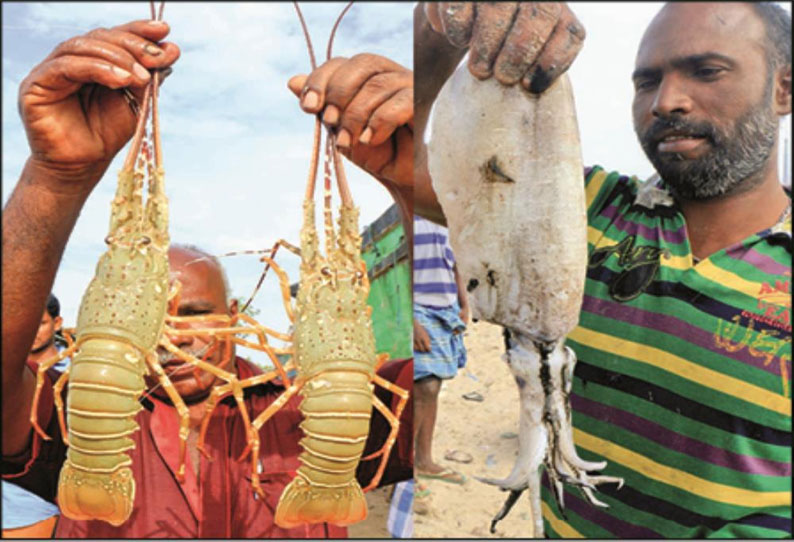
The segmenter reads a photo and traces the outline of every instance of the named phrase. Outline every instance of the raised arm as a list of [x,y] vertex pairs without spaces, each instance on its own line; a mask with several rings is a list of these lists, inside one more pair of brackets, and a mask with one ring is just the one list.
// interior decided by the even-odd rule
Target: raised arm
[[469,50],[468,68],[475,77],[482,79],[493,77],[505,85],[520,84],[530,92],[541,93],[568,69],[581,48],[585,34],[584,29],[565,3],[532,2],[429,2],[417,5],[414,14],[415,71],[416,87],[416,128],[414,205],[416,213],[441,224],[446,222],[433,190],[427,166],[427,152],[425,142],[426,127],[431,108],[441,88]]
[[3,456],[14,455],[25,449],[30,435],[28,414],[35,386],[35,376],[24,367],[33,340],[65,246],[85,201],[105,172],[113,158],[133,134],[136,118],[122,89],[126,88],[139,100],[150,77],[147,69],[168,67],[179,57],[179,47],[170,43],[156,43],[169,33],[168,24],[146,21],[137,21],[109,29],[99,29],[63,42],[22,81],[19,92],[19,111],[26,130],[31,152],[19,180],[4,209],[2,220],[2,388]]

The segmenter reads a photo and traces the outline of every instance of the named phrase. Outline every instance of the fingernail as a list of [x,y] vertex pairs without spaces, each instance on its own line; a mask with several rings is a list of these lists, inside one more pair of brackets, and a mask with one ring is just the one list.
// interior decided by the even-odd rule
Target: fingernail
[[148,21],[148,24],[152,26],[164,26],[166,23],[164,21],[156,20],[151,20],[153,21]]
[[371,128],[370,127],[366,127],[359,137],[359,142],[365,144],[369,144],[370,141],[373,134],[373,132]]
[[339,111],[334,105],[328,105],[325,109],[323,116],[323,121],[328,124],[334,124],[338,121],[339,117]]
[[145,52],[153,56],[158,56],[158,55],[162,54],[162,50],[154,45],[152,44],[147,44],[144,48]]
[[349,147],[350,143],[350,135],[348,131],[344,129],[339,131],[336,140],[336,145],[345,148]]
[[314,91],[309,90],[304,96],[301,101],[302,107],[312,109],[317,107],[319,102],[319,98],[318,94]]
[[130,77],[132,74],[128,71],[121,68],[117,66],[112,66],[112,71],[119,77],[123,78]]
[[133,71],[138,78],[149,81],[151,74],[144,67],[139,64],[135,63],[133,66]]

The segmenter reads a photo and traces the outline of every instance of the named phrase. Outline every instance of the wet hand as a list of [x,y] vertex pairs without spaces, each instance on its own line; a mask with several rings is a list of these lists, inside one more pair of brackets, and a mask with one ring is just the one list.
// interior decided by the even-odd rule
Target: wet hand
[[79,188],[92,188],[116,154],[133,135],[136,119],[124,88],[140,102],[145,87],[151,77],[149,70],[168,68],[179,58],[180,50],[174,43],[157,43],[170,32],[166,23],[142,20],[108,29],[98,29],[60,43],[48,57],[34,68],[20,84],[18,105],[31,149],[31,159],[37,167],[58,173],[60,178],[69,180]]
[[382,182],[400,187],[412,186],[413,166],[413,73],[399,64],[378,55],[364,53],[348,58],[337,57],[327,61],[308,75],[296,75],[289,80],[288,87],[300,100],[301,107],[306,113],[319,114],[324,124],[335,131],[338,150],[349,159]]
[[444,35],[452,45],[462,48],[469,47],[468,67],[471,73],[479,79],[494,78],[502,84],[511,85],[518,83],[531,92],[540,93],[550,86],[572,63],[582,46],[585,35],[584,28],[565,3],[553,2],[425,2],[424,7],[426,17],[433,30]]

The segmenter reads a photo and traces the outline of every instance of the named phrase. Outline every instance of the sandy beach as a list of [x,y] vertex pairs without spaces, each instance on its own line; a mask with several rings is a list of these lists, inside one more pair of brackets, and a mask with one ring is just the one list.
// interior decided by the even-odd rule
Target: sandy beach
[[[454,379],[444,382],[440,394],[438,415],[433,447],[434,459],[438,462],[465,474],[467,481],[461,486],[434,480],[425,481],[431,492],[428,515],[415,514],[414,538],[524,538],[528,536],[530,523],[529,504],[526,495],[522,495],[509,515],[498,524],[494,535],[489,532],[490,522],[501,507],[507,494],[496,487],[474,480],[473,476],[504,478],[509,474],[517,454],[518,408],[518,389],[506,364],[501,358],[504,350],[501,328],[485,322],[470,324],[464,336],[468,357],[467,364]],[[472,455],[471,463],[462,463],[443,459],[446,453],[455,450]],[[484,399],[480,402],[464,399],[462,395],[477,391]]]

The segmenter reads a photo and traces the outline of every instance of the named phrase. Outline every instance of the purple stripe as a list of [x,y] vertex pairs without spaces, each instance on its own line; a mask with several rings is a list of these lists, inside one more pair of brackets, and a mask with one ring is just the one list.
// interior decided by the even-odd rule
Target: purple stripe
[[[566,487],[563,491],[565,508],[573,511],[586,520],[599,526],[619,538],[638,539],[654,539],[663,538],[661,535],[650,529],[632,524],[626,521],[617,518],[603,511],[598,507],[585,502],[580,496],[572,493]],[[544,471],[542,478],[543,485],[551,491],[551,486],[546,472]]]
[[420,270],[433,269],[438,269],[449,270],[446,264],[446,259],[438,257],[434,257],[432,258],[420,258],[414,260],[414,271]]
[[414,237],[414,245],[431,244],[441,244],[443,245],[446,241],[446,235],[439,233],[417,233]]
[[786,477],[791,476],[791,464],[739,454],[705,443],[670,430],[658,424],[620,409],[609,406],[572,394],[571,405],[574,410],[625,429],[659,444],[666,448],[712,464],[728,468],[741,473]]
[[[694,326],[679,318],[659,313],[655,313],[615,302],[600,299],[586,294],[583,302],[582,311],[602,317],[627,323],[632,325],[673,335],[693,344],[722,356],[726,356],[726,352],[715,346],[713,334]],[[731,358],[779,377],[781,376],[780,358],[776,355],[771,362],[765,365],[764,358],[751,356],[749,348],[743,348],[739,351],[730,353]]]
[[416,293],[457,293],[457,286],[453,283],[437,283],[430,283],[414,284],[413,291]]
[[770,257],[761,253],[754,249],[748,249],[741,243],[726,250],[726,255],[732,258],[746,262],[754,266],[763,272],[772,275],[777,275],[783,277],[785,273],[790,273],[792,268],[788,265],[780,264]]
[[666,242],[674,244],[682,244],[687,238],[685,227],[683,226],[676,230],[665,230],[661,228],[652,228],[640,223],[631,221],[626,219],[621,216],[617,217],[618,209],[613,203],[603,210],[600,214],[610,219],[613,225],[621,231],[628,233],[637,233],[647,240],[659,240],[659,231],[661,231],[661,236]]

